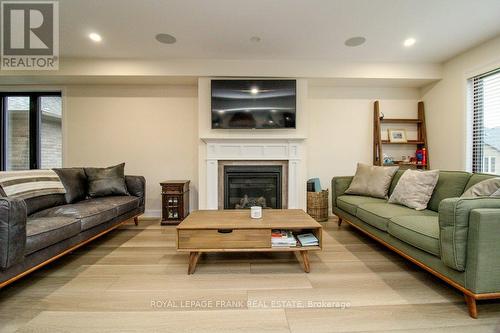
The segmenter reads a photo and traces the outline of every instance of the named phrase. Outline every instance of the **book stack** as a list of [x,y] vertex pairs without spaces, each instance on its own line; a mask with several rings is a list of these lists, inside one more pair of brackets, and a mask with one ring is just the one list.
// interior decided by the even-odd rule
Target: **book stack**
[[271,241],[272,247],[294,247],[297,245],[297,241],[294,236],[292,232],[293,231],[287,230],[273,229],[272,232],[272,236]]
[[305,234],[301,234],[297,236],[301,246],[305,247],[310,246],[318,246],[319,244],[319,242],[317,238],[311,233],[307,233]]

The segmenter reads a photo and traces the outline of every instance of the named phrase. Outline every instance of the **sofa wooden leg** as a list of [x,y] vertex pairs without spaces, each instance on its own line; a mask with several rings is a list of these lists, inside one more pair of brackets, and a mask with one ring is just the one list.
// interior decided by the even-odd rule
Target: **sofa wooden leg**
[[137,227],[139,222],[139,221],[137,216],[135,217],[134,218],[134,222]]
[[342,223],[342,218],[338,217],[338,227],[340,227]]
[[472,318],[477,319],[478,315],[476,300],[474,297],[466,294],[464,294],[465,299],[468,309],[469,314]]

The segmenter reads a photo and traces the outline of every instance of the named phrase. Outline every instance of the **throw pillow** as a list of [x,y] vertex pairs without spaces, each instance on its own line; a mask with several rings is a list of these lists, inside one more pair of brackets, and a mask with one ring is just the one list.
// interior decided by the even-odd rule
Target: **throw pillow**
[[65,194],[65,189],[58,175],[53,170],[44,170],[40,169],[38,170],[8,171],[0,171],[0,186],[2,189],[2,196],[24,200],[32,198],[36,198],[49,195]]
[[406,170],[399,180],[388,202],[400,204],[417,210],[423,210],[427,208],[427,205],[431,197],[439,178],[439,170],[426,171],[412,170]]
[[54,168],[53,171],[57,173],[63,184],[66,191],[65,198],[68,204],[74,203],[85,199],[87,195],[87,178],[85,172],[83,168]]
[[125,163],[114,166],[105,168],[85,168],[85,173],[88,179],[88,193],[90,197],[98,197],[116,195],[129,195],[126,185],[124,173],[124,169]]
[[358,163],[355,175],[349,187],[345,192],[347,194],[353,194],[362,195],[380,198],[387,198],[388,191],[393,177],[397,171],[399,167],[388,167],[374,166]]
[[480,182],[474,185],[464,192],[461,197],[465,198],[482,197],[495,197],[500,196],[500,178],[492,178]]

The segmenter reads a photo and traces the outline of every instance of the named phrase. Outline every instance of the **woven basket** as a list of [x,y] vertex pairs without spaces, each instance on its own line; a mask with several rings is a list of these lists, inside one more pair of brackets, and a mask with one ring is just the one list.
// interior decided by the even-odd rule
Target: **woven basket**
[[328,221],[328,200],[329,194],[328,190],[324,190],[320,192],[307,192],[307,213],[317,221],[319,222]]

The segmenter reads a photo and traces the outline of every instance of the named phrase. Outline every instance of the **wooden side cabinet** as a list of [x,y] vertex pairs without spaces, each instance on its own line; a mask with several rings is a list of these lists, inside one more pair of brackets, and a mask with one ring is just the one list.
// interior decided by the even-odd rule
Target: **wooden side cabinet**
[[161,225],[177,225],[189,215],[189,188],[190,180],[168,180],[160,183],[162,190],[162,218]]

